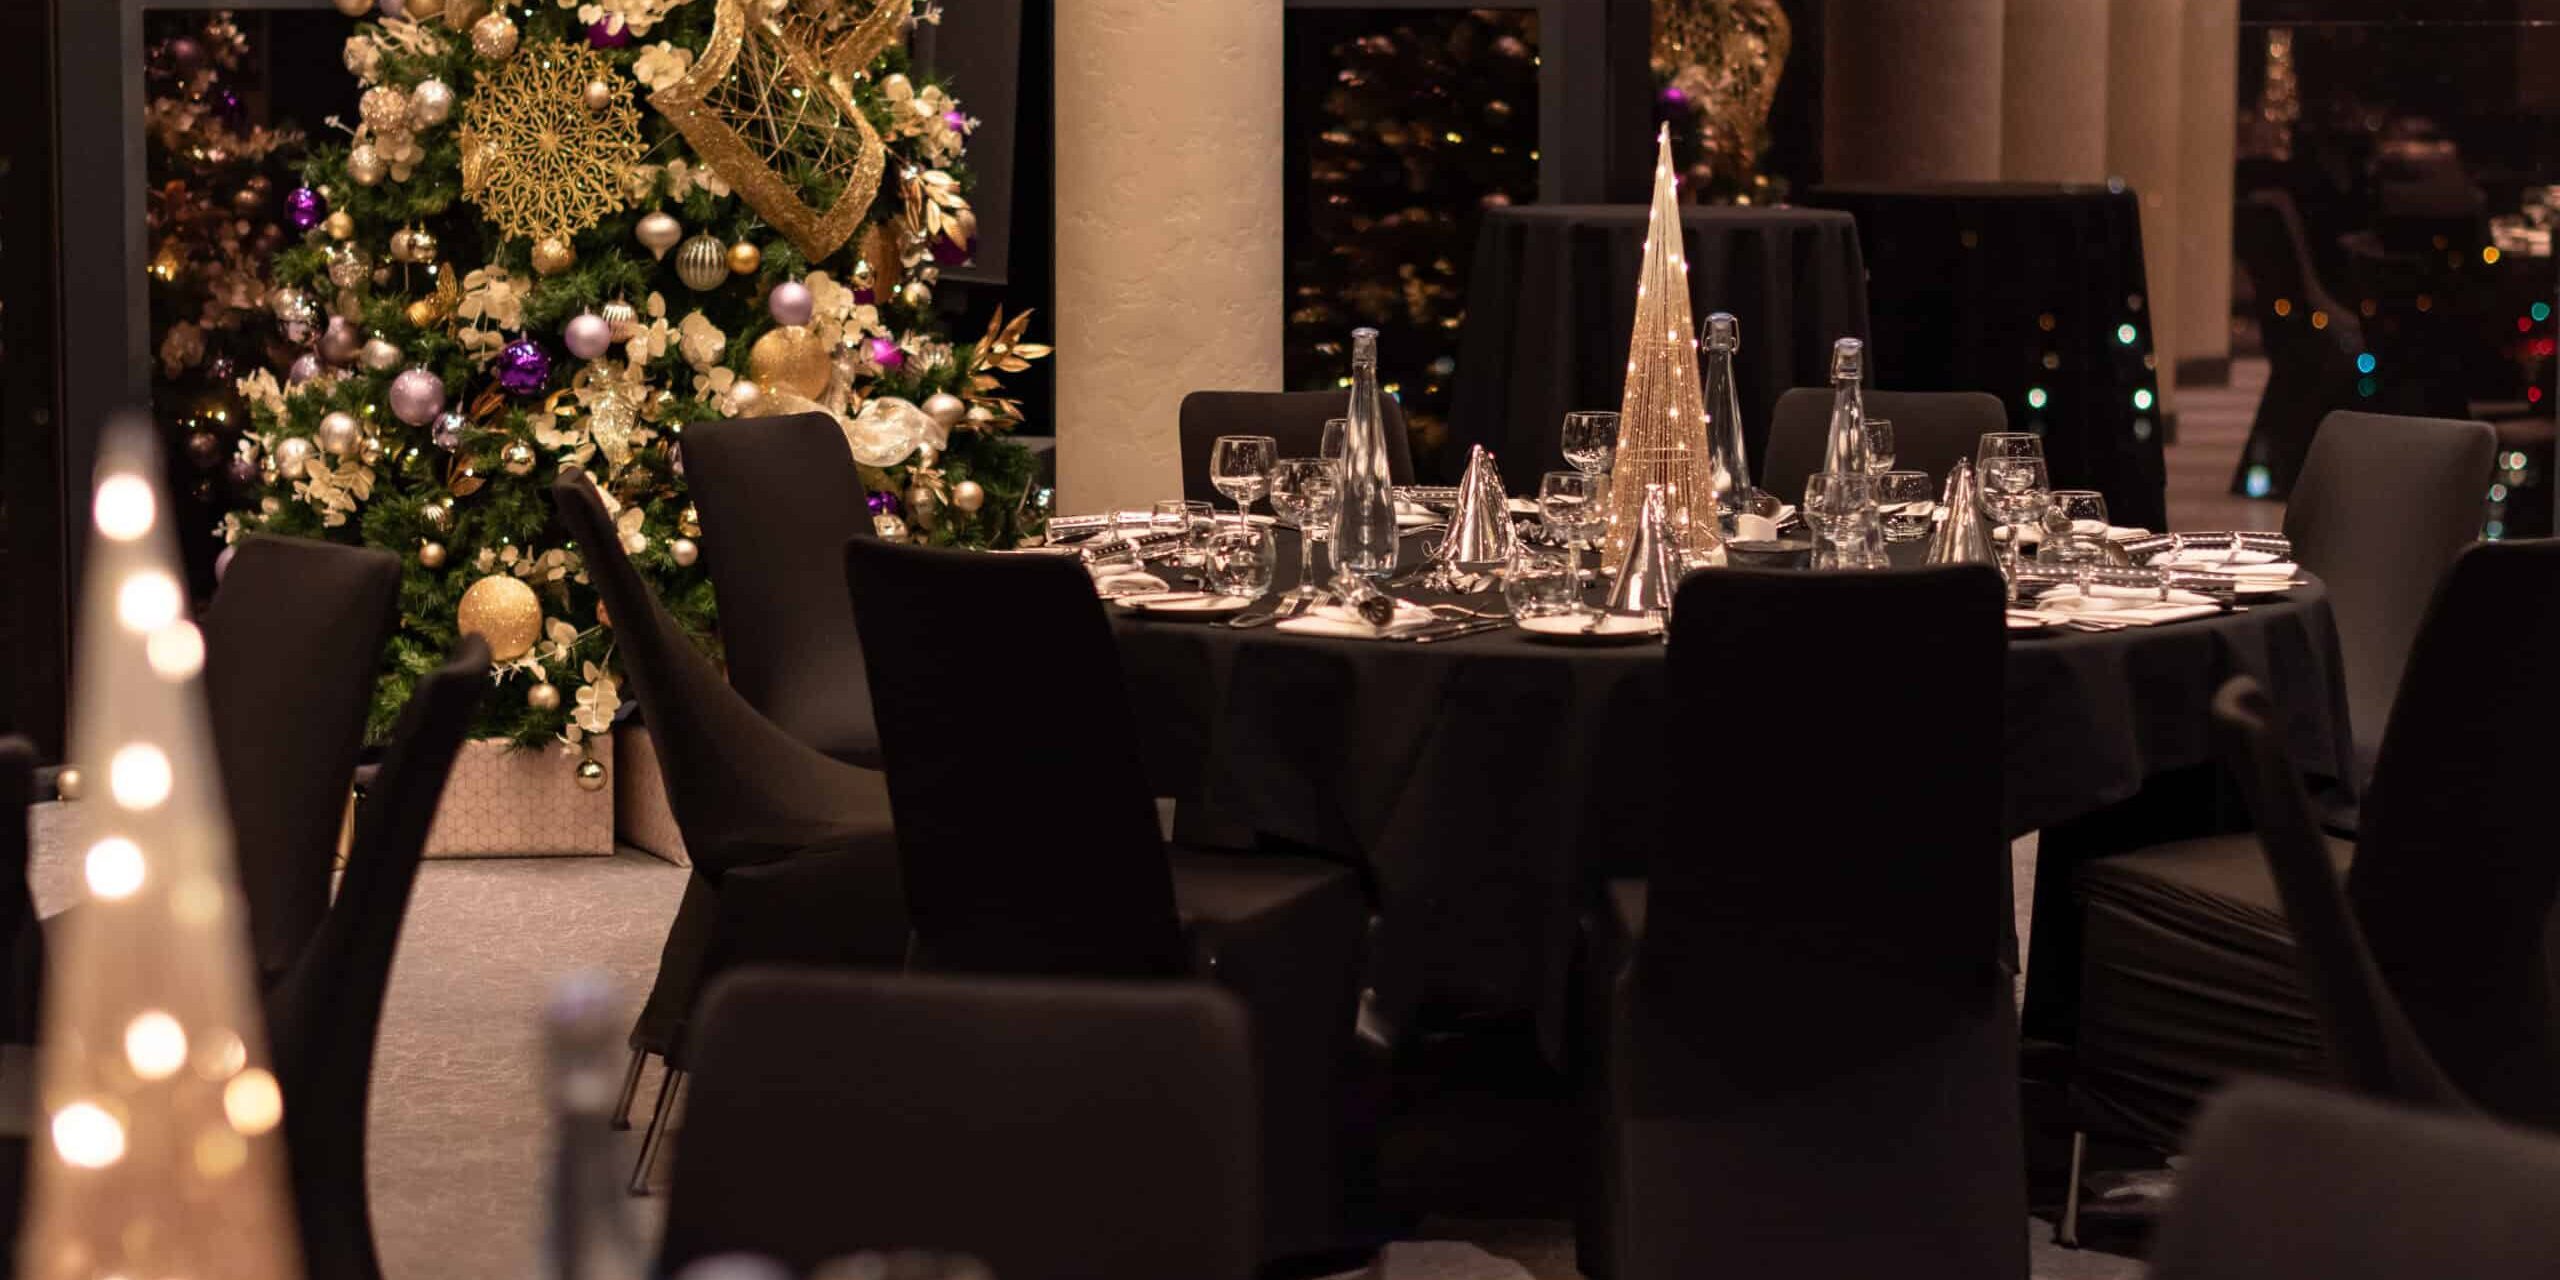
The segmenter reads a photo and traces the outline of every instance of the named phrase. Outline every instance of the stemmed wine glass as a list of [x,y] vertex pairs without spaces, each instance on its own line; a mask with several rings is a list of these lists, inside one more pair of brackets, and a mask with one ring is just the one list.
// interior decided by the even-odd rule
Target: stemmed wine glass
[[1271,436],[1218,436],[1213,443],[1210,462],[1212,486],[1237,503],[1237,523],[1245,523],[1252,504],[1269,493],[1271,474],[1278,460],[1276,442]]
[[1325,536],[1338,512],[1340,499],[1339,464],[1320,457],[1282,459],[1272,471],[1270,499],[1276,513],[1298,529],[1301,553],[1297,585],[1289,597],[1312,600],[1325,595],[1314,569],[1314,548]]
[[1880,519],[1876,476],[1845,472],[1816,472],[1808,477],[1802,511],[1819,538],[1813,554],[1815,568],[1858,569],[1882,567],[1868,542]]
[[1889,419],[1867,417],[1862,420],[1861,429],[1868,455],[1868,471],[1874,475],[1882,475],[1893,470],[1897,455],[1893,425]]
[[1978,445],[1977,474],[1981,506],[1986,516],[2005,527],[2004,569],[2010,580],[2010,599],[2016,600],[2015,580],[2020,562],[2020,537],[2025,527],[2039,520],[2048,501],[2049,479],[2040,437],[2032,433],[2003,433],[1983,434]]
[[1612,471],[1619,435],[1619,414],[1611,411],[1573,411],[1564,415],[1561,432],[1561,449],[1568,463],[1585,475],[1603,475]]
[[1322,459],[1339,464],[1343,462],[1347,451],[1347,437],[1349,422],[1348,418],[1331,418],[1325,423],[1320,439],[1319,455]]
[[1578,582],[1581,574],[1581,551],[1606,530],[1609,513],[1610,478],[1605,475],[1571,471],[1555,471],[1542,475],[1538,500],[1542,520],[1550,534],[1563,542]]

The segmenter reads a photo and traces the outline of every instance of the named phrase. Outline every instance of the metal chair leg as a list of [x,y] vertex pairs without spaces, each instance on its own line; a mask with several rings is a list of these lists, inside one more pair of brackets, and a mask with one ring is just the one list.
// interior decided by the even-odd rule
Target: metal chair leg
[[671,1119],[687,1073],[669,1065],[665,1071],[628,1191],[632,1196],[644,1197],[651,1194],[651,1179],[656,1161],[665,1143]]
[[2070,1166],[2065,1205],[2056,1229],[2055,1243],[2064,1248],[2079,1249],[2078,1221],[2082,1191],[2082,1180],[2086,1143],[2085,1131],[2074,1130]]
[[647,1053],[645,1049],[633,1048],[628,1066],[611,1123],[611,1129],[628,1130],[631,1126],[630,1112],[638,1091]]

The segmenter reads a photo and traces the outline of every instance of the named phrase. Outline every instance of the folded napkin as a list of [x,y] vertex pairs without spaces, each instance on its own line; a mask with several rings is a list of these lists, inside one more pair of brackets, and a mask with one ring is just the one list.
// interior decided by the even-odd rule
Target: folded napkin
[[1776,541],[1778,537],[1776,520],[1746,512],[1735,515],[1735,539],[1741,541],[1756,541],[1763,542]]
[[2150,561],[2151,565],[2183,568],[2240,570],[2256,566],[2285,564],[2287,574],[2292,566],[2275,553],[2235,546],[2210,548],[2196,547],[2182,548],[2173,555],[2157,556]]
[[1172,588],[1165,580],[1135,567],[1124,564],[1089,566],[1094,578],[1097,593],[1104,599],[1165,592]]
[[1318,606],[1302,616],[1276,624],[1278,629],[1301,634],[1366,639],[1380,638],[1430,625],[1441,620],[1431,610],[1407,601],[1397,600],[1392,620],[1383,628],[1372,625],[1347,606],[1332,604]]
[[2096,584],[2085,593],[2076,585],[2055,588],[2035,600],[2034,611],[2087,620],[2143,626],[2210,616],[2221,612],[2221,606],[2202,594],[2174,589],[2167,592],[2165,601],[2157,590]]

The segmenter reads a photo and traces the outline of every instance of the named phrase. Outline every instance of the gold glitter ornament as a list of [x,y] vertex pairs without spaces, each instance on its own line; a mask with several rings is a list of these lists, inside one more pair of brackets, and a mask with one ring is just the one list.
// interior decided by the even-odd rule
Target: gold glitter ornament
[[458,604],[455,621],[460,634],[481,636],[489,647],[493,662],[512,662],[531,650],[540,632],[541,608],[537,595],[529,585],[509,574],[490,574],[470,584]]
[[413,104],[411,95],[387,84],[366,90],[359,101],[359,114],[365,123],[379,133],[398,133],[407,130],[412,120]]
[[546,277],[560,274],[575,263],[576,255],[573,247],[563,238],[556,236],[546,236],[535,243],[531,253],[531,261],[537,273]]
[[323,222],[323,229],[332,239],[344,241],[352,237],[355,229],[352,217],[342,209],[331,213]]
[[809,326],[779,326],[761,335],[751,347],[748,360],[751,378],[764,387],[791,392],[816,401],[824,396],[832,383],[834,371],[827,344]]
[[349,150],[346,166],[349,177],[360,185],[370,187],[378,184],[387,173],[387,166],[371,143],[360,143]]
[[[466,104],[460,135],[464,196],[508,237],[567,239],[628,204],[621,177],[645,152],[637,112],[628,91],[601,54],[582,45],[551,42],[482,79]],[[584,86],[600,78],[613,85],[612,101],[602,110],[588,110],[583,101]],[[492,13],[475,28],[475,46],[479,30],[504,17]]]
[[728,276],[725,246],[715,237],[705,233],[690,237],[677,249],[676,268],[679,278],[688,288],[698,291],[710,290],[725,282]]
[[470,36],[474,51],[482,57],[495,61],[504,61],[512,57],[517,47],[519,34],[515,24],[502,13],[492,12],[481,17],[471,25]]

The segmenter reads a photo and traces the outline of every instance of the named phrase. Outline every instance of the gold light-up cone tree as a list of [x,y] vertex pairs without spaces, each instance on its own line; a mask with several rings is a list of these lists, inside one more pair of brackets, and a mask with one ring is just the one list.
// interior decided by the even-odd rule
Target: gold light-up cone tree
[[1672,534],[1683,556],[1704,555],[1720,548],[1710,505],[1705,519],[1691,519],[1692,506],[1712,503],[1712,483],[1708,468],[1708,425],[1700,386],[1696,340],[1689,298],[1687,268],[1667,126],[1658,133],[1658,157],[1620,417],[1620,433],[1612,481],[1612,510],[1605,562],[1613,568],[1622,562],[1636,530],[1648,484],[1662,485]]
[[283,1163],[280,1090],[268,1064],[226,814],[198,680],[205,644],[186,612],[155,434],[136,417],[111,425],[100,450],[74,695],[71,753],[97,782],[76,810],[75,836],[90,900],[56,921],[37,1071],[38,1113],[29,1215],[16,1274],[24,1280],[186,1277],[190,1280],[298,1280],[302,1271]]

